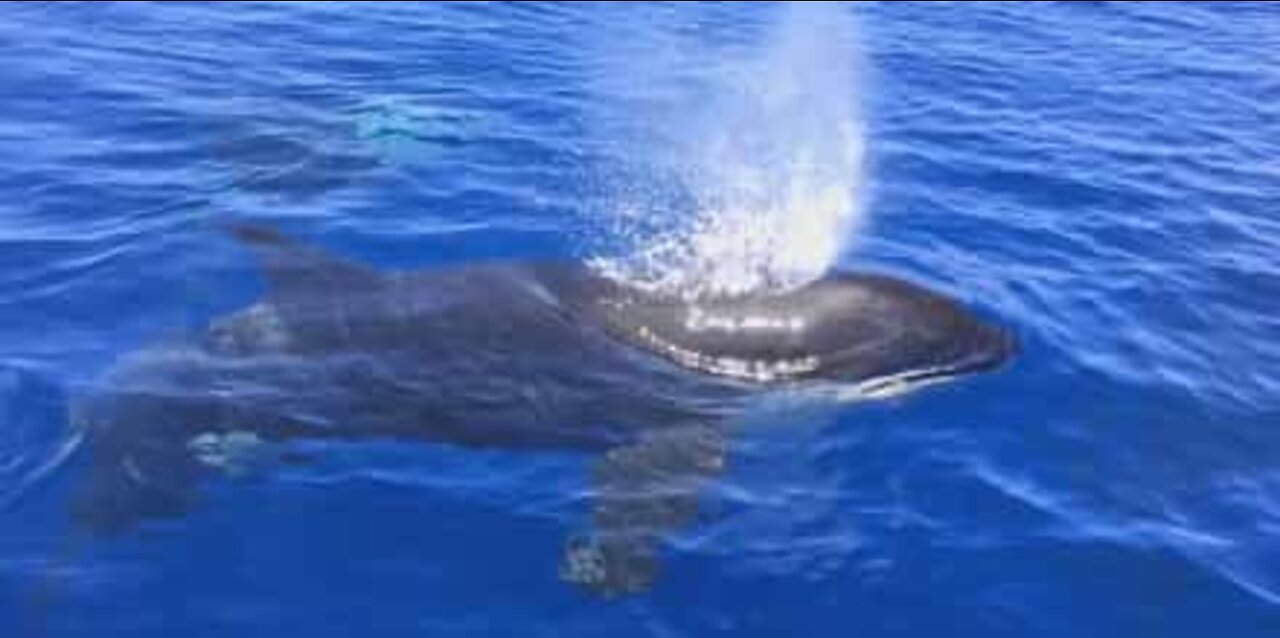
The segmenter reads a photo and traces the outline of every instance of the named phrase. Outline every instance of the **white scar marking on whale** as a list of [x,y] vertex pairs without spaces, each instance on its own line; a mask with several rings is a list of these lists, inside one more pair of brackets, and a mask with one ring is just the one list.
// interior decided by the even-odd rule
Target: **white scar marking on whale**
[[765,315],[750,315],[739,317],[710,313],[697,305],[689,309],[685,323],[686,330],[697,333],[717,331],[730,333],[749,332],[782,332],[795,334],[804,331],[807,327],[806,319],[798,316],[788,317],[772,317]]
[[819,370],[822,365],[821,358],[815,357],[772,361],[710,356],[676,345],[657,336],[648,327],[641,327],[637,332],[639,338],[656,351],[674,360],[685,367],[725,377],[764,383],[810,374]]

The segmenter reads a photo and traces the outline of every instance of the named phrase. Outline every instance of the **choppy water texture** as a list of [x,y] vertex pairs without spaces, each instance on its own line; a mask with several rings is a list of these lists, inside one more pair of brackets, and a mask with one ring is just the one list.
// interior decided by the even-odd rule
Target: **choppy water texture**
[[[0,8],[0,496],[0,634],[74,636],[627,635],[694,636],[1280,636],[1280,107],[1280,7],[1264,2],[867,2],[818,11],[763,3],[25,3]],[[760,417],[701,527],[673,540],[666,579],[651,595],[611,603],[558,584],[555,566],[563,532],[582,520],[585,459],[393,446],[319,447],[310,465],[243,472],[213,489],[193,515],[110,541],[81,539],[66,523],[65,484],[79,470],[64,399],[102,374],[117,357],[248,303],[261,289],[247,258],[212,228],[227,217],[261,219],[382,267],[424,266],[500,257],[642,258],[633,273],[663,285],[720,277],[719,283],[784,283],[824,265],[838,248],[840,266],[891,271],[953,293],[1019,331],[1025,350],[1013,369],[907,398],[844,410],[834,422],[786,408]]]

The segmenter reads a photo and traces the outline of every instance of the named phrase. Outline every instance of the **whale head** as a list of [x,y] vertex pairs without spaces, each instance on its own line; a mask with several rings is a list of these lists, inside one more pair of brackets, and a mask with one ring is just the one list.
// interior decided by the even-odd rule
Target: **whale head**
[[749,382],[771,384],[821,381],[853,388],[866,396],[890,393],[967,374],[998,368],[1017,354],[1016,340],[1007,330],[985,320],[955,300],[912,283],[884,275],[844,273],[829,276],[801,288],[788,291],[694,298],[658,295],[628,289],[602,297],[597,309],[612,334],[688,369]]

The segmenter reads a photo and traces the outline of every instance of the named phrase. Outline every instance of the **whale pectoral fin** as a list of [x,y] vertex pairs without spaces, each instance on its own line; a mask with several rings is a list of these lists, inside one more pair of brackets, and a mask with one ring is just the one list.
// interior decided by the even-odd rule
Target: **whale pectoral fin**
[[596,466],[593,476],[595,503],[593,515],[594,531],[588,536],[571,540],[566,549],[561,570],[561,577],[594,592],[608,596],[636,593],[646,590],[657,577],[658,553],[664,535],[691,523],[697,514],[699,493],[707,480],[724,472],[727,447],[725,432],[713,427],[698,426],[655,431],[634,444],[612,450]]
[[317,292],[331,294],[335,291],[369,290],[383,282],[382,276],[372,269],[361,264],[344,259],[319,248],[292,239],[267,226],[243,222],[226,225],[227,233],[255,253],[274,297],[286,299],[301,296],[314,296]]

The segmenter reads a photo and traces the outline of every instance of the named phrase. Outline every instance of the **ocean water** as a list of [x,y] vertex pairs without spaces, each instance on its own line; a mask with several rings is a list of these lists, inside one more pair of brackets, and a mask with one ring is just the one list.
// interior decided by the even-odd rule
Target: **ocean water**
[[[1280,635],[1280,10],[1268,2],[539,3],[21,2],[0,7],[0,629],[0,636],[908,636],[1271,637]],[[737,441],[729,475],[706,499],[704,522],[670,540],[663,580],[644,596],[602,601],[558,582],[556,567],[564,536],[584,519],[587,459],[388,444],[325,448],[307,467],[257,468],[210,486],[195,512],[115,538],[88,538],[67,521],[67,492],[83,465],[66,417],[68,402],[126,354],[252,302],[263,289],[247,256],[217,231],[220,222],[255,219],[382,268],[416,268],[492,259],[585,259],[652,286],[733,288],[794,285],[833,267],[890,272],[950,293],[1018,333],[1023,353],[1008,369],[888,401],[848,406],[832,417],[778,410]]]

